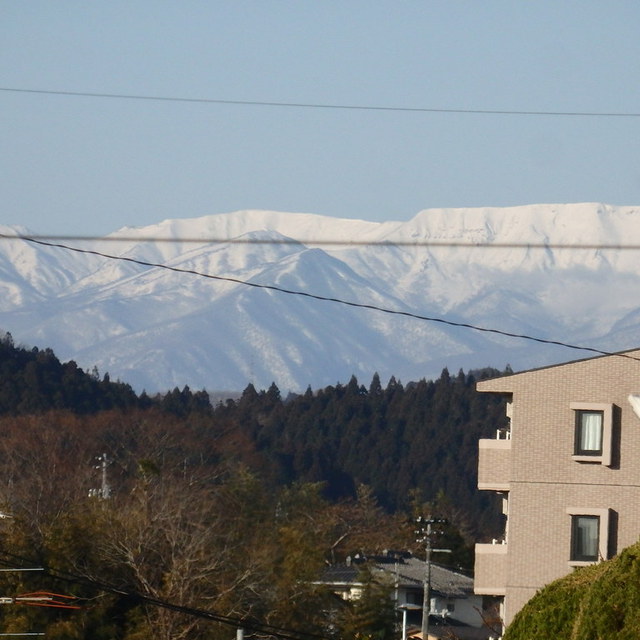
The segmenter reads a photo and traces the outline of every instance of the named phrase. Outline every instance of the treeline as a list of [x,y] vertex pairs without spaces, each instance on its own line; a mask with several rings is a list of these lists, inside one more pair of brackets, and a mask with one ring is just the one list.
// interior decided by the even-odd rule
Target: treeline
[[193,412],[210,413],[212,409],[208,394],[204,391],[192,392],[186,387],[181,391],[177,389],[169,393],[150,397],[144,392],[139,395],[125,382],[111,380],[107,372],[101,377],[97,369],[86,373],[72,360],[62,364],[51,349],[28,348],[16,346],[10,333],[0,334],[0,415],[30,415],[52,410],[67,410],[76,414],[94,414],[104,410],[160,407],[176,415],[184,416]]
[[[60,610],[5,603],[0,620],[2,634],[45,633],[50,639],[133,640],[149,639],[229,640],[239,625],[258,635],[272,635],[275,628],[286,629],[290,638],[296,631],[343,638],[342,629],[353,628],[355,612],[349,607],[337,608],[328,588],[316,583],[327,561],[343,559],[350,553],[406,546],[411,540],[411,528],[403,517],[383,512],[368,487],[360,487],[354,500],[332,502],[324,498],[320,484],[299,483],[273,488],[238,459],[247,455],[233,428],[178,420],[156,408],[108,411],[82,417],[64,411],[0,419],[0,566],[17,570],[0,572],[0,593],[6,598],[42,592],[73,596],[80,610]],[[195,609],[209,612],[213,620],[194,615]],[[43,571],[16,571],[40,567]],[[104,481],[101,462],[106,462]]]
[[353,497],[359,483],[372,487],[379,501],[388,511],[407,510],[417,491],[422,499],[430,501],[443,496],[466,517],[465,527],[475,536],[487,536],[499,530],[497,510],[487,506],[492,497],[479,493],[476,488],[478,438],[490,436],[506,421],[501,399],[475,392],[475,380],[500,375],[499,371],[490,369],[451,376],[445,368],[439,380],[412,382],[404,385],[392,377],[384,388],[377,373],[366,387],[353,378],[348,382],[284,399],[275,385],[262,392],[249,385],[238,399],[212,406],[205,391],[193,392],[187,387],[153,397],[146,394],[136,395],[129,385],[82,371],[73,361],[62,364],[50,350],[16,348],[8,333],[0,342],[0,415],[26,415],[51,410],[64,410],[87,415],[110,409],[147,409],[155,407],[182,420],[206,422],[214,431],[220,423],[232,424],[244,447],[238,454],[275,486],[297,481],[324,482],[326,496],[332,499]]
[[353,628],[352,607],[336,614],[329,593],[315,582],[325,563],[343,560],[347,555],[416,548],[412,518],[429,512],[450,519],[442,545],[455,551],[446,560],[470,571],[473,540],[499,532],[498,510],[476,489],[477,441],[505,423],[504,408],[499,399],[474,392],[476,379],[500,374],[495,369],[451,375],[445,370],[438,380],[403,383],[393,378],[384,387],[376,374],[366,387],[353,378],[347,383],[283,398],[275,385],[264,391],[249,385],[240,397],[211,405],[207,392],[180,388],[158,396],[137,395],[128,385],[82,371],[75,363],[60,363],[51,351],[16,347],[8,334],[0,343],[0,511],[8,517],[0,519],[0,565],[45,566],[51,574],[0,572],[0,596],[37,591],[68,592],[83,599],[82,610],[73,613],[12,606],[3,611],[0,627],[5,634],[47,630],[47,637],[140,640],[144,638],[228,639],[229,628],[150,604],[147,599],[209,610],[254,625],[269,624],[325,634]]
[[402,384],[393,377],[384,388],[377,373],[367,387],[360,385],[354,376],[347,385],[338,385],[283,400],[275,384],[259,393],[250,384],[239,399],[215,407],[213,415],[235,423],[260,454],[266,471],[277,484],[298,480],[324,483],[327,496],[334,499],[354,495],[356,485],[365,484],[371,487],[382,505],[391,512],[408,509],[416,497],[424,501],[445,500],[457,509],[459,524],[473,536],[489,535],[499,530],[498,511],[488,504],[493,498],[477,491],[477,460],[478,438],[494,436],[497,427],[503,426],[506,420],[503,402],[496,397],[475,392],[476,379],[500,375],[498,371],[489,369],[473,373],[450,376],[446,368],[438,380]]
[[129,385],[119,382],[112,382],[107,374],[101,380],[96,371],[87,375],[73,360],[62,364],[51,349],[29,349],[15,346],[11,334],[6,333],[0,337],[0,415],[22,415],[38,413],[49,410],[63,409],[82,414],[87,414],[113,408],[141,407],[149,403],[145,395],[138,397]]
[[489,535],[500,527],[495,510],[486,506],[489,498],[476,490],[478,438],[491,437],[506,420],[501,399],[474,391],[476,380],[502,374],[494,368],[451,376],[445,368],[438,380],[411,382],[405,385],[392,377],[384,388],[377,373],[366,387],[352,377],[350,382],[283,398],[276,384],[259,392],[250,383],[239,398],[212,405],[205,390],[194,392],[187,387],[151,397],[144,393],[137,395],[128,384],[111,381],[107,373],[101,379],[96,371],[87,374],[73,362],[61,363],[50,350],[16,348],[9,334],[0,339],[0,415],[31,415],[53,410],[65,410],[84,416],[111,409],[132,410],[157,409],[181,422],[200,424],[202,433],[233,432],[237,458],[275,487],[298,481],[323,483],[325,496],[334,500],[354,496],[359,484],[370,486],[383,507],[390,512],[408,509],[415,499],[449,501],[466,519],[465,527],[475,536]]

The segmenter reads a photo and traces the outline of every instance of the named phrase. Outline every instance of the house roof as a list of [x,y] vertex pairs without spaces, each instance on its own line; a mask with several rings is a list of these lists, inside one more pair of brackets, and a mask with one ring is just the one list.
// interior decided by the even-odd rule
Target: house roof
[[640,357],[640,350],[637,348],[615,352],[605,353],[592,357],[573,360],[535,368],[518,372],[503,376],[478,381],[476,385],[477,391],[500,393],[508,393],[512,392],[512,384],[523,377],[532,374],[568,367],[589,365],[607,358],[614,358],[622,361],[631,359],[631,361]]
[[[411,555],[399,556],[378,556],[367,558],[368,563],[374,572],[386,575],[389,580],[402,588],[412,588],[421,589],[424,583],[426,571],[426,562]],[[432,591],[445,597],[458,598],[464,598],[473,594],[473,579],[461,573],[431,562],[431,569],[430,586]],[[359,572],[364,559],[350,563],[334,565],[327,567],[321,579],[322,583],[347,586],[359,584]]]

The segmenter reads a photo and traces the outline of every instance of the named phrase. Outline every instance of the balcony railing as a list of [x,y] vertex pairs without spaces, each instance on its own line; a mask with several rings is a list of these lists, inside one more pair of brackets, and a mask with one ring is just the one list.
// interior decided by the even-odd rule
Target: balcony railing
[[478,488],[482,490],[509,491],[510,487],[509,483],[511,472],[511,440],[507,438],[502,439],[479,439],[478,479]]
[[507,572],[507,557],[508,545],[503,543],[492,543],[490,544],[475,544],[475,553],[474,590],[477,595],[490,595],[501,596],[505,595],[506,590]]

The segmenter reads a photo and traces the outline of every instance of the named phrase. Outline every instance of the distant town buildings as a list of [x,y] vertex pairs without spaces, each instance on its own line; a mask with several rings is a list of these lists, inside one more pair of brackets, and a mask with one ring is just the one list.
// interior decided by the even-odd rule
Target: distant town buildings
[[[421,628],[426,562],[408,553],[391,552],[384,555],[365,558],[359,557],[351,559],[346,563],[327,567],[320,582],[332,588],[333,592],[347,602],[358,599],[363,591],[362,570],[366,566],[377,579],[389,586],[403,629],[403,637],[419,637]],[[431,562],[430,575],[429,638],[485,639],[491,636],[491,631],[487,626],[483,617],[483,597],[474,594],[472,577]]]

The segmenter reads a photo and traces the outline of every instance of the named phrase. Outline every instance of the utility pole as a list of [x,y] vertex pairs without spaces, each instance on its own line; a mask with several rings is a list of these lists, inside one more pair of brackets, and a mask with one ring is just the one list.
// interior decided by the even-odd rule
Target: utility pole
[[104,500],[110,498],[111,491],[110,487],[108,483],[107,471],[108,461],[107,454],[103,453],[99,460],[101,463],[102,478],[101,485],[101,496]]
[[423,599],[422,622],[421,632],[423,640],[428,640],[428,631],[430,608],[431,574],[431,555],[435,552],[451,553],[450,549],[435,549],[432,547],[434,535],[442,533],[441,531],[432,529],[434,524],[447,524],[447,519],[420,516],[415,520],[418,528],[415,532],[418,537],[417,542],[425,545],[425,556],[426,556]]
[[108,482],[107,470],[109,462],[106,452],[96,458],[99,463],[94,469],[101,470],[101,485],[100,489],[90,489],[89,496],[94,497],[98,497],[102,499],[109,499],[111,494],[111,489]]

